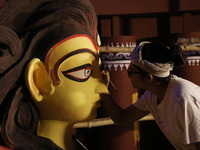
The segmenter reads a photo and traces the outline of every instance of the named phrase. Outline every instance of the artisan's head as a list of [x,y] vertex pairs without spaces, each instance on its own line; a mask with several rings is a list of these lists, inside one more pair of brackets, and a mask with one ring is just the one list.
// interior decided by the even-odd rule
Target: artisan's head
[[171,58],[171,53],[170,49],[163,45],[157,43],[145,42],[141,42],[133,51],[133,52],[131,56],[131,63],[135,65],[144,71],[154,76],[164,78],[162,77],[167,77],[170,75],[170,71],[172,71],[173,70],[174,64]]
[[170,74],[174,67],[178,67],[179,66],[184,65],[184,59],[183,57],[181,48],[179,46],[175,44],[165,45],[161,43],[156,43],[145,41],[139,44],[133,51],[132,55],[131,56],[131,63],[128,72],[128,74],[131,79],[132,83],[135,83],[135,77],[141,77],[144,79],[156,79],[156,81],[161,82],[168,82],[171,78],[171,74]]

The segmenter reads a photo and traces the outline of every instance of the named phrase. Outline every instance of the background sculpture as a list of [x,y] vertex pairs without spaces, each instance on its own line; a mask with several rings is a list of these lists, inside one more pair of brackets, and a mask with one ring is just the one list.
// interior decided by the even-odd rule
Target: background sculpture
[[[2,145],[5,145],[11,148],[24,149],[71,149],[69,150],[78,149],[75,141],[71,136],[71,127],[77,122],[90,120],[96,118],[96,109],[100,106],[98,102],[100,100],[99,93],[108,91],[103,83],[98,66],[99,40],[97,29],[97,24],[96,15],[91,4],[88,0],[25,0],[19,1],[15,0],[11,0],[2,5],[0,11],[0,105]],[[54,133],[53,126],[55,130],[59,125],[59,129],[63,127],[66,134],[61,135],[61,131],[56,137],[51,137]],[[78,146],[81,150],[85,148]],[[54,125],[48,126],[52,122]]]

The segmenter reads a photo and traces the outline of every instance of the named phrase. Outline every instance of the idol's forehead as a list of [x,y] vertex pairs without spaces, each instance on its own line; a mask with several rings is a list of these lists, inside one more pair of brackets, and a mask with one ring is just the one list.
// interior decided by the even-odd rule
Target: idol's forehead
[[51,48],[46,57],[45,61],[46,67],[50,68],[49,69],[53,67],[59,59],[68,54],[74,51],[82,49],[86,49],[90,50],[97,55],[98,55],[99,51],[99,47],[96,45],[91,37],[85,34],[79,34],[77,35],[71,36],[59,42]]
[[[72,53],[77,52],[81,53],[82,49],[84,51],[90,51],[95,55],[97,56],[99,53],[99,48],[95,43],[93,39],[88,35],[84,34],[78,34],[69,37],[61,41],[56,44],[51,48],[46,56],[45,63],[46,68],[50,75],[52,70],[54,71],[54,74],[57,74],[55,70],[55,69],[59,63],[58,62],[60,61],[66,56]],[[78,60],[73,60],[76,61]]]

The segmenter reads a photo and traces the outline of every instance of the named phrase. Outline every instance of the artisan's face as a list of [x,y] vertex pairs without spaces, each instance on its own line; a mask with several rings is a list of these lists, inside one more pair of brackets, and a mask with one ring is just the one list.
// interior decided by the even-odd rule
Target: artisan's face
[[128,75],[134,88],[141,89],[143,88],[143,76],[144,76],[142,72],[140,71],[142,70],[140,70],[132,63],[131,62],[128,70]]
[[98,47],[94,45],[91,39],[86,36],[74,37],[63,41],[52,48],[47,56],[46,64],[51,74],[53,83],[55,87],[55,90],[53,94],[44,98],[48,107],[51,108],[49,111],[55,111],[54,115],[62,119],[72,122],[80,121],[85,120],[90,120],[96,117],[96,110],[100,105],[100,98],[99,94],[103,91],[107,90],[100,73],[98,62]]

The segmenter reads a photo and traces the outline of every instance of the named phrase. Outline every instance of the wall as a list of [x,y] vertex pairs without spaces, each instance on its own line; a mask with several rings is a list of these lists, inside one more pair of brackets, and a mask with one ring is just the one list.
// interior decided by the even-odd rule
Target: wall
[[141,1],[135,0],[90,0],[93,4],[98,16],[99,27],[99,32],[102,37],[107,36],[130,35],[135,35],[139,39],[154,37],[159,36],[164,36],[168,34],[179,33],[183,33],[195,31],[200,31],[200,1],[198,0],[139,0]]

